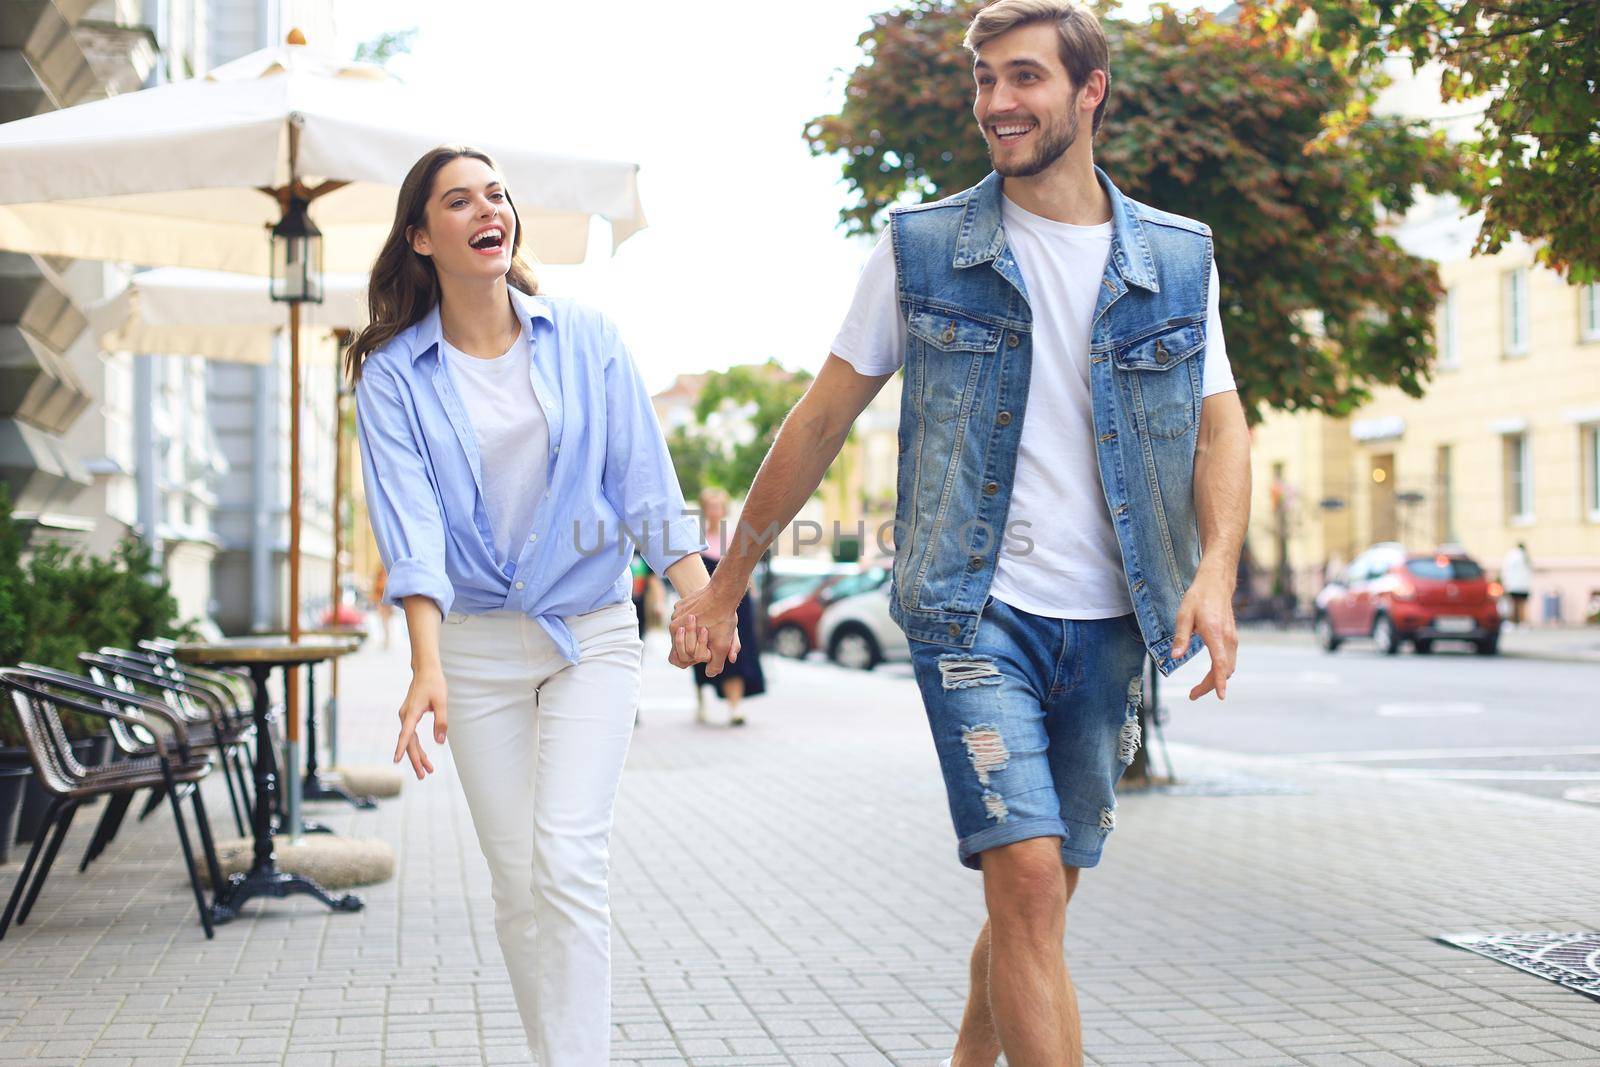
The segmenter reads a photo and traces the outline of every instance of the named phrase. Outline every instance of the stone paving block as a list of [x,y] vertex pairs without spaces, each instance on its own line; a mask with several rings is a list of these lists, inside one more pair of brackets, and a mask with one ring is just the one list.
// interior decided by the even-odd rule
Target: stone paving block
[[[1085,1020],[1089,1062],[1100,1067],[1553,1064],[1600,1067],[1594,1003],[1524,974],[1432,942],[1434,933],[1468,929],[1567,928],[1592,923],[1600,812],[1539,802],[1457,787],[1355,778],[1297,765],[1182,751],[1189,773],[1248,772],[1299,784],[1301,796],[1125,796],[1105,863],[1083,878],[1068,922],[1068,946]],[[612,859],[615,932],[614,1062],[637,1067],[900,1064],[932,1067],[948,1054],[966,997],[966,958],[982,919],[981,879],[955,864],[942,791],[915,688],[904,673],[845,674],[820,663],[770,662],[770,687],[744,732],[696,728],[682,702],[684,678],[648,658],[643,717],[623,780]],[[89,873],[51,880],[31,921],[0,943],[0,1064],[85,1066],[408,1067],[531,1063],[494,937],[487,875],[446,749],[437,775],[367,813],[336,804],[307,806],[340,832],[395,842],[400,861],[393,883],[361,889],[365,911],[333,916],[306,899],[256,901],[210,943],[200,935],[163,813],[126,829]],[[403,640],[346,664],[342,745],[353,761],[379,761],[391,741],[392,696],[405,675]],[[871,781],[871,819],[841,820],[833,801]],[[205,785],[221,833],[228,804],[216,780]],[[66,850],[82,849],[94,821],[79,819]],[[1482,855],[1496,856],[1496,878],[1482,878]]]

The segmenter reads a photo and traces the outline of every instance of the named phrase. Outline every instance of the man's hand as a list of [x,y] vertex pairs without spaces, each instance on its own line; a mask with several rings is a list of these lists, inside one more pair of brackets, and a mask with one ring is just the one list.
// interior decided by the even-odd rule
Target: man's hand
[[[674,665],[684,666],[696,662],[705,662],[707,677],[716,677],[722,672],[727,662],[736,662],[740,648],[737,631],[737,608],[742,595],[742,589],[730,593],[714,574],[708,585],[696,592],[683,597],[676,603],[669,629],[673,637]],[[686,655],[693,657],[684,662],[677,662]]]
[[1190,691],[1189,698],[1193,701],[1214,690],[1219,700],[1225,699],[1227,683],[1236,668],[1237,635],[1232,604],[1234,581],[1203,568],[1183,598],[1178,612],[1173,647],[1174,654],[1185,654],[1193,633],[1198,632],[1211,656],[1211,669],[1207,676]]

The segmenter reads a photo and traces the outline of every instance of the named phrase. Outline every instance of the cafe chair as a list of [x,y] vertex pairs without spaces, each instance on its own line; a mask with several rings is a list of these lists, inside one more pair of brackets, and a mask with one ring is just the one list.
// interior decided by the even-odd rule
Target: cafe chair
[[[139,693],[161,700],[185,722],[190,748],[196,752],[214,752],[221,766],[238,834],[247,835],[248,773],[248,743],[252,734],[248,717],[242,717],[225,694],[203,680],[159,666],[152,654],[104,647],[98,653],[81,653],[78,658],[96,684],[126,692]],[[113,724],[112,733],[120,751],[127,755],[147,754],[135,748],[141,741]],[[115,828],[85,857],[85,867],[115,834]],[[146,812],[161,803],[158,793],[146,806]]]
[[[204,857],[213,886],[223,882],[199,784],[211,770],[211,760],[190,749],[185,722],[160,700],[97,685],[89,679],[26,663],[20,667],[0,668],[0,697],[8,697],[18,716],[37,780],[52,799],[0,920],[0,939],[4,938],[14,918],[19,926],[27,920],[78,808],[103,796],[112,804],[126,804],[139,789],[159,788],[170,801],[179,843],[206,938],[214,936],[211,910],[202,888],[180,801],[191,799]],[[75,757],[60,716],[64,710],[101,719],[141,739],[148,738],[149,754],[108,762],[98,767],[85,767]]]

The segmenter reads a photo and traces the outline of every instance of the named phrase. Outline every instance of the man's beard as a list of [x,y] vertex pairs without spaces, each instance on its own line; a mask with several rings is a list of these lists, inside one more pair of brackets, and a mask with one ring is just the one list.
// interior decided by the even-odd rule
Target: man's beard
[[988,143],[993,168],[1004,177],[1032,177],[1046,170],[1067,152],[1077,140],[1080,129],[1080,120],[1077,107],[1070,108],[1068,121],[1064,130],[1050,131],[1041,122],[1039,129],[1041,137],[1039,145],[1031,157],[1003,167],[996,161],[995,144]]

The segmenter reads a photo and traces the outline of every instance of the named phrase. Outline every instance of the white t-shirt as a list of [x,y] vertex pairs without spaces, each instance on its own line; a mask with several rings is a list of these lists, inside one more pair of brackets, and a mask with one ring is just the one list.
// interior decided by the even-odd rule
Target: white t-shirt
[[532,384],[531,345],[525,330],[502,356],[487,359],[471,356],[440,340],[451,379],[465,407],[479,447],[485,501],[493,533],[496,561],[503,567],[518,557],[532,530],[536,513],[547,489],[549,457],[549,426]]
[[[1009,605],[1040,616],[1074,619],[1110,618],[1131,611],[1123,564],[1100,481],[1090,395],[1089,353],[1092,319],[1112,241],[1113,225],[1075,226],[1036,216],[1002,198],[1002,216],[1007,240],[1029,291],[1033,328],[1031,375],[1005,535],[1002,540],[990,594]],[[886,231],[864,268],[852,305],[831,350],[865,376],[891,373],[900,367],[905,353],[905,323],[898,306],[892,244]],[[1202,392],[1207,396],[1235,389],[1221,328],[1216,266],[1212,263]]]

